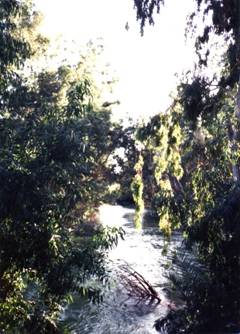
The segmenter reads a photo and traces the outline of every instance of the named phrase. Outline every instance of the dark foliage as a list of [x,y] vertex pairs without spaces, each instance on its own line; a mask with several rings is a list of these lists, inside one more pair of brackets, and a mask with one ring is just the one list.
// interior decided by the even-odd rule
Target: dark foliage
[[158,14],[160,11],[160,7],[164,2],[164,0],[143,0],[145,1],[139,0],[134,0],[134,7],[136,8],[137,16],[137,20],[141,21],[140,22],[141,32],[143,34],[146,23],[147,22],[151,25],[155,24],[154,23],[153,15],[155,11],[155,9]]

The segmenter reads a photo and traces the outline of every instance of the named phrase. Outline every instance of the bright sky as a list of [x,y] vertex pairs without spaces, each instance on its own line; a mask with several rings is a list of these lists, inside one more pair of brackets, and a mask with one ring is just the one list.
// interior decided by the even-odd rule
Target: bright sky
[[[91,39],[103,38],[103,42],[106,56],[106,62],[110,62],[112,71],[114,71],[119,80],[114,90],[114,97],[122,103],[114,108],[114,112],[117,117],[129,116],[134,119],[141,117],[146,118],[166,109],[170,102],[169,94],[174,90],[176,81],[175,72],[179,73],[191,66],[193,59],[193,52],[190,45],[185,46],[184,32],[186,25],[186,17],[194,8],[193,0],[165,0],[166,4],[162,9],[160,15],[156,16],[157,24],[153,27],[147,27],[142,38],[139,31],[139,25],[136,21],[136,14],[133,8],[133,0],[35,0],[37,8],[41,10],[45,18],[43,22],[42,32],[53,38],[62,35],[62,39],[68,42],[74,41],[83,45]],[[129,25],[129,30],[124,29],[127,21]]]

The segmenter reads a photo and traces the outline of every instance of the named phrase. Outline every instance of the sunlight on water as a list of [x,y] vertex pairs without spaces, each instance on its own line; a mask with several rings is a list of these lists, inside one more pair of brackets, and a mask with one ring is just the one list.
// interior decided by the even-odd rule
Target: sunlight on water
[[[134,209],[104,204],[100,209],[100,221],[104,226],[117,227],[123,227],[126,233],[125,240],[120,240],[118,246],[109,252],[108,261],[108,266],[111,273],[111,289],[106,292],[103,303],[99,305],[95,305],[77,298],[73,304],[66,311],[64,317],[72,329],[72,333],[80,334],[155,334],[157,333],[153,326],[155,320],[167,313],[169,303],[164,294],[164,288],[168,282],[165,276],[166,268],[169,258],[162,255],[164,247],[164,241],[157,224],[145,213],[141,230],[137,230],[134,226]],[[119,268],[125,263],[141,274],[158,292],[161,299],[161,304],[150,303],[149,300],[141,301],[129,296],[119,277]],[[180,241],[176,238],[170,247],[176,247]]]
[[130,214],[130,215],[135,211],[132,209],[125,208],[121,206],[116,206],[105,204],[101,206],[99,210],[100,220],[103,226],[116,227],[120,227],[124,225],[126,221],[124,217],[124,215]]

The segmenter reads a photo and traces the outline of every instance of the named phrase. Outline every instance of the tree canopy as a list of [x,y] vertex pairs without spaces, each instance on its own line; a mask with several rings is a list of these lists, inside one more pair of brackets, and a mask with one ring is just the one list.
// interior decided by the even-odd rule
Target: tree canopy
[[115,148],[113,129],[109,108],[104,108],[100,103],[94,82],[81,59],[76,67],[63,65],[56,70],[45,69],[40,72],[26,74],[26,61],[31,62],[33,57],[45,51],[48,41],[37,33],[38,14],[34,10],[31,1],[4,1],[0,5],[1,42],[0,51],[1,74],[0,85],[0,202],[0,331],[6,333],[20,332],[25,333],[58,333],[60,329],[57,323],[62,306],[73,292],[84,293],[93,298],[99,298],[99,291],[91,287],[85,288],[86,280],[94,276],[101,280],[105,279],[104,265],[104,252],[115,244],[122,231],[99,228],[95,235],[82,241],[78,231],[82,222],[93,219],[96,209],[105,198],[112,167],[107,163],[109,155],[113,153]]

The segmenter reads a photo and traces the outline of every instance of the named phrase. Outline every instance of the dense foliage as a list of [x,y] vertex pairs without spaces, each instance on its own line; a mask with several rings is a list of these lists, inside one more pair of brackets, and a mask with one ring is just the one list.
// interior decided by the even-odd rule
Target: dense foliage
[[30,1],[4,1],[0,3],[1,44],[0,57],[1,66],[0,93],[0,272],[0,331],[4,333],[59,333],[57,322],[61,308],[69,299],[69,293],[75,292],[87,294],[95,299],[99,294],[91,286],[85,287],[86,280],[93,276],[105,280],[104,263],[104,252],[117,243],[120,231],[100,228],[92,237],[82,238],[82,234],[76,239],[76,231],[82,221],[91,220],[97,208],[106,195],[108,175],[111,175],[111,166],[107,164],[109,155],[114,152],[114,142],[113,125],[110,118],[110,111],[101,107],[91,78],[82,61],[75,67],[64,65],[55,70],[45,70],[39,73],[29,72],[26,61],[31,59],[47,47],[47,40],[38,35],[36,28],[39,16],[34,11]]
[[[194,74],[184,76],[179,84],[175,100],[168,112],[152,118],[148,125],[139,129],[139,136],[151,157],[155,180],[152,207],[158,212],[161,227],[169,235],[174,227],[181,228],[184,234],[186,243],[194,248],[199,260],[205,267],[204,284],[200,284],[200,278],[182,289],[182,297],[186,303],[186,308],[175,314],[171,312],[168,318],[160,323],[171,333],[175,333],[176,329],[189,333],[212,332],[232,332],[238,330],[240,316],[239,311],[240,290],[239,285],[240,270],[239,227],[239,186],[240,178],[239,169],[240,91],[239,87],[240,59],[240,1],[209,0],[203,1],[196,0],[196,12],[189,17],[188,32],[195,34],[195,47],[199,58]],[[225,43],[222,56],[214,68],[208,71],[214,62],[214,48],[210,49],[210,41],[214,38]],[[204,25],[203,33],[199,33],[199,29],[195,29],[201,17]],[[138,18],[143,26],[146,20],[145,13],[141,16],[138,10]],[[159,11],[159,1],[152,5]],[[151,8],[150,17],[155,9]],[[145,164],[150,160],[145,159]],[[145,1],[139,1],[143,5]]]

